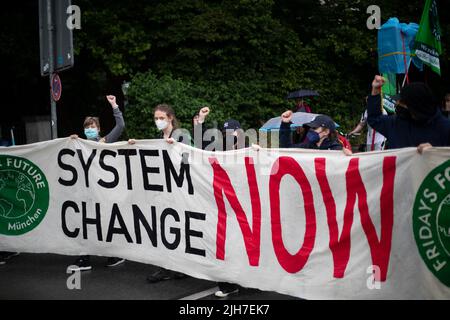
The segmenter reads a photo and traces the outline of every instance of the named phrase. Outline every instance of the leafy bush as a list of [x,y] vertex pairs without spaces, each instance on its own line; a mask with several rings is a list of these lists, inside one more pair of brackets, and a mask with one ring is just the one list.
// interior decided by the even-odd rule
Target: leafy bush
[[208,121],[211,125],[220,128],[226,119],[232,118],[240,121],[243,128],[253,128],[258,129],[268,118],[278,115],[279,111],[272,109],[269,105],[273,97],[267,90],[267,84],[260,82],[230,81],[226,82],[214,81],[201,81],[193,83],[186,80],[176,79],[170,75],[158,77],[152,72],[138,74],[133,78],[127,93],[129,104],[126,110],[125,115],[127,126],[127,132],[129,137],[140,139],[157,137],[157,132],[153,120],[153,110],[158,104],[166,103],[172,106],[181,127],[192,130],[192,117],[203,106],[209,106],[211,111]]

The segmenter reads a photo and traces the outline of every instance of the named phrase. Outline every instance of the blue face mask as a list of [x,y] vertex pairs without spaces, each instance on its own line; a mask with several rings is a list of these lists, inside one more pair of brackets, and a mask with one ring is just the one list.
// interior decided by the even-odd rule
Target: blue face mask
[[98,130],[94,128],[87,128],[83,130],[85,135],[88,140],[97,140],[98,136]]
[[318,133],[311,129],[311,130],[308,131],[307,136],[306,136],[309,142],[312,143],[317,143],[320,139],[320,137]]

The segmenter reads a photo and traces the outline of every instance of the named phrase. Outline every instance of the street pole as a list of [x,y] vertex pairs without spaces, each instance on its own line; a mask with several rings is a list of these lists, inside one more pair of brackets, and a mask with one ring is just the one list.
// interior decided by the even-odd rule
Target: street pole
[[[55,67],[54,46],[53,39],[54,39],[53,35],[54,29],[52,18],[52,0],[47,0],[47,15],[48,33],[49,65],[49,77],[50,91],[52,87],[52,78],[54,71]],[[51,112],[51,133],[52,139],[57,139],[57,122],[56,103],[53,98],[51,90],[50,92]]]
[[14,131],[15,127],[12,127],[10,131],[11,135],[11,145],[13,146],[17,145],[15,143]]

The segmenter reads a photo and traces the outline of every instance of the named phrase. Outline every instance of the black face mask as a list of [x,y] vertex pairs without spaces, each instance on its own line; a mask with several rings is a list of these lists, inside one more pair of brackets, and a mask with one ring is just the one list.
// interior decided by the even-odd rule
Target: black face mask
[[432,117],[432,116],[418,112],[410,111],[409,109],[398,106],[396,108],[396,113],[399,117],[403,119],[408,120],[417,124],[424,124],[428,122]]
[[433,115],[420,113],[412,112],[411,113],[411,117],[414,122],[418,124],[424,124],[430,121],[433,117]]

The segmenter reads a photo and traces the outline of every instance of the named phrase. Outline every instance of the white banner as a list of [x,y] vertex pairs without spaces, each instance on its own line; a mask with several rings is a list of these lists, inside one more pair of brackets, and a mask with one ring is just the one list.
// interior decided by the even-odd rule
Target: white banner
[[420,156],[414,148],[366,153],[345,157],[342,152],[292,149],[249,149],[227,152],[207,152],[177,143],[172,146],[161,140],[138,141],[133,147],[125,142],[102,144],[78,139],[59,139],[47,142],[0,149],[0,250],[71,255],[115,256],[179,271],[197,278],[235,283],[243,286],[278,292],[308,299],[450,299],[450,148],[434,148]]

